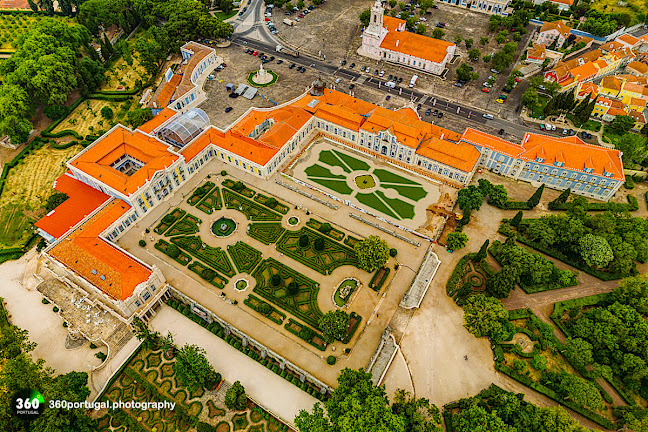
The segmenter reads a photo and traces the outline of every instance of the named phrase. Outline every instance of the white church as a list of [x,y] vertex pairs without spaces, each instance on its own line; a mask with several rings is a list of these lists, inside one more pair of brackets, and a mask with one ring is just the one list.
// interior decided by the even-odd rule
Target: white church
[[457,46],[453,43],[420,35],[406,30],[406,21],[404,20],[384,15],[384,8],[380,0],[376,0],[371,9],[370,24],[365,29],[362,35],[362,44],[357,53],[373,59],[386,61],[408,66],[419,70],[439,75],[443,73],[448,62],[453,58]]

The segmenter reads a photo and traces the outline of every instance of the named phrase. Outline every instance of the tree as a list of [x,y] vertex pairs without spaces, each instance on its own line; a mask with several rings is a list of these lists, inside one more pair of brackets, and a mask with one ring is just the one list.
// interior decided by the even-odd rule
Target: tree
[[475,41],[471,38],[467,38],[469,39],[465,39],[464,42],[467,49],[470,49],[472,46],[474,42]]
[[390,407],[384,387],[375,386],[371,380],[371,375],[361,370],[352,370],[345,367],[338,378],[338,386],[333,392],[330,398],[322,404],[316,403],[311,414],[303,409],[295,419],[295,424],[300,432],[332,432],[336,431],[353,432],[405,432],[405,421],[403,417],[394,413]]
[[365,26],[365,27],[369,25],[371,16],[371,12],[370,9],[365,9],[364,12],[363,10],[359,16],[359,19],[363,26]]
[[416,26],[416,33],[421,35],[425,34],[426,30],[427,29],[425,25],[421,23],[418,23]]
[[462,409],[457,420],[457,427],[454,428],[455,432],[495,431],[500,432],[517,432],[517,429],[508,425],[494,412],[488,412],[475,401],[466,409]]
[[341,310],[336,310],[334,311],[329,311],[320,318],[318,322],[318,326],[322,331],[324,339],[330,344],[336,340],[341,340],[345,338],[350,318],[349,314]]
[[503,51],[499,51],[492,56],[491,61],[492,67],[498,71],[502,71],[510,66],[513,60],[513,56]]
[[215,385],[216,373],[213,367],[208,360],[204,349],[195,345],[185,345],[178,351],[174,365],[174,369],[177,378],[180,385],[187,388],[191,391],[195,391],[202,388],[210,388]]
[[531,361],[531,366],[535,369],[539,371],[543,371],[547,369],[547,359],[543,356],[539,354],[538,354],[534,356],[533,357]]
[[517,227],[521,221],[523,217],[523,213],[522,211],[518,211],[514,217],[510,222],[513,226]]
[[482,294],[477,294],[468,298],[464,307],[464,326],[469,332],[477,337],[489,337],[496,341],[502,341],[505,335],[507,325],[510,326],[508,319],[508,312],[503,306],[500,301],[492,297],[488,297]]
[[614,257],[612,250],[607,240],[602,237],[594,235],[590,233],[582,237],[579,241],[579,249],[581,257],[587,265],[597,268],[605,268]]
[[480,248],[480,249],[475,255],[473,258],[474,263],[475,262],[479,262],[486,258],[489,244],[489,240],[487,239],[486,239]]
[[284,6],[287,11],[292,11],[294,6],[293,5],[289,0],[288,2],[286,2]]
[[541,383],[553,389],[559,394],[581,405],[595,410],[599,410],[605,407],[600,393],[596,386],[591,382],[576,375],[564,371],[559,373],[551,372],[546,373],[541,379]]
[[439,28],[437,27],[433,29],[432,36],[435,39],[443,39],[445,32]]
[[468,236],[464,233],[455,231],[448,234],[446,241],[447,241],[447,245],[448,249],[453,250],[459,250],[465,246],[468,240]]
[[297,4],[297,8],[299,9],[303,9],[305,4],[303,0],[298,0]]
[[565,341],[565,349],[564,354],[568,361],[576,368],[581,370],[594,362],[592,350],[593,348],[591,344],[585,340],[580,338],[570,338]]
[[247,408],[247,398],[244,387],[241,385],[240,381],[236,380],[232,385],[226,392],[225,399],[225,404],[228,409],[233,410],[241,411]]
[[500,208],[504,208],[508,200],[508,195],[506,189],[503,185],[493,185],[490,189],[488,193],[488,203],[496,207]]
[[647,142],[645,138],[640,135],[632,133],[626,133],[620,137],[620,138],[616,143],[615,148],[623,152],[622,158],[624,167],[630,167],[643,161],[648,154]]
[[542,184],[527,201],[528,209],[532,209],[538,205],[542,196],[545,186],[546,185]]
[[295,281],[293,281],[289,283],[287,287],[287,294],[292,297],[296,296],[299,292],[299,284]]
[[141,109],[135,109],[127,112],[127,120],[131,127],[136,128],[140,126],[153,118],[152,110],[149,108],[145,108]]
[[108,106],[104,106],[101,110],[101,116],[106,119],[112,119],[114,115],[113,110]]
[[49,105],[45,107],[44,112],[47,117],[52,120],[56,120],[63,117],[67,114],[67,109],[65,106],[61,105]]
[[487,37],[480,37],[480,44],[483,45],[487,45],[489,42],[489,38]]
[[471,185],[466,188],[462,189],[458,192],[458,196],[457,203],[461,210],[466,211],[479,210],[483,202],[484,197],[481,191],[476,185]]
[[395,8],[397,4],[397,0],[389,0],[389,4],[390,8]]
[[61,204],[68,199],[68,195],[64,193],[56,191],[49,197],[45,205],[45,209],[47,213],[53,210]]
[[441,422],[441,414],[439,409],[424,398],[413,398],[408,391],[400,389],[395,392],[392,408],[392,412],[403,419],[405,423],[405,430],[415,432],[440,432],[443,430],[440,426]]
[[624,115],[617,115],[611,123],[610,126],[613,129],[619,134],[624,134],[630,131],[635,124],[635,120],[632,117]]
[[473,77],[473,73],[470,66],[466,63],[462,63],[457,69],[456,73],[458,79],[463,80],[469,81],[474,78]]
[[372,235],[364,240],[358,242],[353,246],[357,256],[360,268],[368,272],[371,272],[384,266],[388,259],[389,255],[389,247],[386,242],[378,236]]
[[539,104],[539,96],[536,89],[532,87],[528,87],[525,91],[522,96],[522,102],[524,106],[531,109]]
[[314,249],[317,251],[323,251],[325,247],[325,242],[324,238],[320,237],[317,237],[314,242]]
[[310,241],[310,239],[308,235],[306,234],[302,234],[299,238],[298,243],[300,247],[305,248],[309,245]]
[[499,299],[506,298],[513,289],[515,289],[515,285],[517,281],[519,272],[516,268],[509,265],[502,267],[501,270],[491,277],[487,278],[485,286],[487,294]]
[[156,331],[154,332],[151,331],[146,323],[138,317],[134,317],[132,324],[132,328],[134,332],[137,339],[142,342],[144,347],[148,349],[151,349],[157,344],[160,337],[160,333]]
[[481,57],[481,51],[477,48],[473,48],[468,51],[468,55],[471,60],[476,61]]

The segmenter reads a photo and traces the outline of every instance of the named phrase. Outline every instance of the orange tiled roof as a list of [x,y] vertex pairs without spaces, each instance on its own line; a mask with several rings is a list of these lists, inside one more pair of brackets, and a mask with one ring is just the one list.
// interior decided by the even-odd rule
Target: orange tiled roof
[[41,229],[56,238],[58,238],[64,234],[77,224],[98,207],[111,198],[99,190],[85,184],[66,173],[58,178],[54,184],[54,188],[58,191],[67,194],[69,198],[52,211],[35,223],[35,226]]
[[523,151],[519,157],[529,160],[534,160],[541,151],[546,163],[553,163],[559,155],[564,163],[564,167],[577,171],[583,172],[585,168],[592,168],[594,174],[601,175],[607,172],[612,174],[612,178],[623,181],[624,177],[623,168],[619,151],[602,147],[587,144],[575,136],[559,138],[527,132],[522,142]]
[[27,0],[4,0],[0,1],[0,9],[6,10],[17,9],[21,9],[26,10],[30,9],[30,7]]
[[[129,195],[135,192],[145,184],[156,172],[169,166],[178,159],[178,156],[168,151],[167,146],[156,139],[148,136],[138,131],[131,132],[123,126],[119,126],[107,135],[94,143],[70,162],[70,166],[80,170],[104,184],[125,195]],[[117,170],[110,165],[120,158],[127,155],[143,163],[142,167],[129,176]]]
[[618,116],[622,116],[627,115],[627,114],[624,109],[618,107],[618,106],[616,107],[612,107],[608,110],[606,114],[610,116],[614,116],[614,117]]
[[648,65],[645,64],[637,61],[631,61],[627,66],[628,69],[632,69],[636,71],[638,73],[643,75],[644,74],[648,73]]
[[261,166],[265,166],[281,149],[258,141],[236,131],[221,132],[214,128],[210,128],[188,146],[186,146],[182,149],[182,153],[186,160],[189,161],[203,150],[207,145],[212,144],[221,149],[226,150]]
[[593,96],[595,97],[599,92],[599,86],[590,81],[589,81],[582,84],[578,93],[578,96],[583,97],[588,95]]
[[632,97],[630,101],[629,105],[641,107],[645,107],[647,102],[646,100],[640,98],[636,98]]
[[138,285],[148,280],[152,273],[150,269],[134,258],[116,247],[99,235],[131,208],[125,201],[113,199],[95,215],[63,239],[50,250],[49,254],[77,274],[116,300],[124,300],[131,296]]
[[532,49],[529,49],[527,54],[527,58],[540,59],[544,59],[546,56],[546,48],[544,44],[534,44]]
[[485,146],[491,149],[499,151],[501,153],[514,157],[520,154],[523,149],[521,146],[492,135],[486,133],[472,128],[467,128],[461,137],[461,139],[480,146]]
[[448,53],[448,48],[456,44],[405,31],[389,31],[381,43],[380,47],[391,51],[398,52],[431,61],[437,63],[442,63]]
[[571,6],[573,4],[574,0],[551,0],[551,2],[555,3],[559,3],[564,4]]
[[567,79],[560,82],[559,81],[559,85],[562,87],[565,87],[570,85],[574,83],[575,82],[574,78],[570,78],[572,77],[568,78]]
[[364,121],[363,117],[355,112],[351,109],[344,106],[322,104],[318,104],[317,110],[315,112],[315,116],[337,124],[351,130],[358,131],[361,125]]
[[616,40],[623,42],[631,46],[632,46],[636,45],[639,41],[639,39],[629,34],[624,34],[616,38]]
[[621,43],[616,41],[611,41],[602,45],[601,45],[600,49],[607,52],[611,52],[624,47],[625,46]]
[[167,107],[171,101],[184,75],[178,74],[173,74],[172,78],[164,84],[163,88],[158,95],[156,99],[156,103],[155,107],[161,109]]
[[423,142],[415,152],[420,155],[466,172],[471,172],[475,166],[480,156],[480,152],[472,145],[467,143],[461,142],[455,143],[434,137],[430,137]]
[[194,88],[194,85],[191,81],[191,77],[194,69],[198,64],[201,61],[214,50],[213,49],[195,42],[189,42],[182,47],[193,51],[193,55],[190,57],[189,61],[185,67],[180,84],[178,86],[173,98],[177,100],[183,95]]
[[601,83],[601,87],[607,89],[609,89],[617,91],[617,92],[621,90],[622,82],[621,80],[614,76],[606,76],[602,79]]
[[145,133],[149,134],[155,130],[159,126],[172,117],[177,113],[169,108],[165,108],[150,120],[139,127],[137,129]]
[[642,94],[644,91],[645,87],[641,85],[631,82],[625,82],[623,86],[623,90],[625,91],[637,93]]
[[574,78],[579,81],[583,81],[589,79],[593,77],[597,74],[599,69],[591,62],[589,62],[574,68],[570,71]]
[[566,38],[568,37],[570,32],[571,28],[565,24],[562,20],[559,20],[551,22],[544,22],[539,32],[543,32],[551,30],[556,30]]
[[396,31],[399,27],[404,26],[405,26],[406,22],[406,21],[398,18],[385,15],[383,17],[383,27],[389,31]]
[[631,110],[628,112],[628,116],[632,117],[635,121],[635,122],[642,123],[646,123],[646,121],[645,117],[643,113],[635,110]]

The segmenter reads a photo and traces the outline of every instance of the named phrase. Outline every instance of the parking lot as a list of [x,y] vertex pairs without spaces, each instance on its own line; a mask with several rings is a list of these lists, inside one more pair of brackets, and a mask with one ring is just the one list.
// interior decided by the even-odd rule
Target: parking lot
[[[523,91],[520,86],[513,90],[504,104],[495,103],[511,70],[506,70],[497,75],[497,81],[489,93],[481,92],[482,84],[491,74],[491,66],[483,61],[471,62],[468,58],[465,39],[473,39],[472,47],[480,50],[482,55],[490,55],[500,50],[504,44],[498,45],[494,40],[496,33],[488,33],[489,15],[471,11],[439,3],[423,17],[427,21],[420,21],[427,26],[426,35],[431,37],[434,28],[440,22],[445,24],[443,39],[454,42],[456,36],[460,35],[462,39],[457,48],[458,57],[448,66],[448,71],[444,78],[418,72],[417,70],[380,61],[372,60],[358,55],[357,50],[361,44],[361,24],[358,18],[363,10],[371,7],[373,0],[359,0],[352,2],[340,0],[328,0],[291,27],[282,23],[284,18],[295,19],[295,15],[285,16],[285,9],[274,8],[271,19],[277,27],[278,32],[276,36],[305,52],[314,55],[322,54],[331,65],[341,66],[342,60],[346,60],[346,68],[355,62],[355,70],[359,71],[362,66],[369,67],[371,77],[377,69],[385,71],[384,78],[393,75],[399,77],[407,84],[414,73],[418,75],[417,89],[488,111],[506,119],[516,119],[518,115],[516,111]],[[463,61],[470,64],[479,75],[479,79],[471,82],[459,88],[452,85],[456,80],[456,70]],[[532,32],[532,26],[518,43],[519,47],[513,58],[516,62]],[[482,36],[488,37],[489,41],[486,45],[479,44]],[[337,34],[336,38],[329,37],[332,33]],[[505,43],[512,41],[512,37],[508,37]],[[391,15],[388,7],[385,13]],[[420,17],[416,9],[415,16]],[[395,11],[400,11],[397,5]]]

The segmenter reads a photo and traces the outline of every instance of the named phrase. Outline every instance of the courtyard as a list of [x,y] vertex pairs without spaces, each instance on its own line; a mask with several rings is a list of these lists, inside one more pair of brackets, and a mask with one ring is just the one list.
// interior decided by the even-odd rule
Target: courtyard
[[[413,269],[425,254],[421,248],[376,231],[371,227],[318,203],[282,187],[268,188],[271,182],[238,171],[222,176],[223,163],[214,160],[199,174],[182,186],[169,201],[150,212],[131,229],[132,234],[121,238],[118,244],[139,258],[160,268],[171,285],[246,333],[330,385],[334,383],[340,369],[346,367],[358,368],[366,365],[388,320],[415,275],[411,270],[393,270],[401,253],[411,259]],[[376,290],[369,288],[375,274],[358,269],[353,244],[370,234],[380,234],[400,255],[388,261],[387,266],[392,269],[383,285]],[[325,312],[342,308],[352,315],[346,339],[329,344],[325,343],[318,327],[318,320]],[[342,282],[351,277],[357,282],[355,289],[346,292],[343,302],[336,293]],[[328,365],[325,360],[329,354],[337,357],[336,365]],[[332,227],[326,235],[319,228],[325,223]]]
[[324,138],[310,145],[287,171],[293,176],[344,200],[348,200],[354,204],[370,212],[412,229],[416,229],[425,224],[427,219],[426,209],[431,205],[437,203],[441,195],[439,185],[432,181],[371,158],[337,146]]

